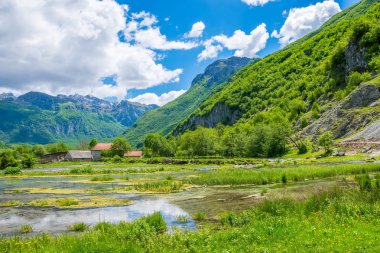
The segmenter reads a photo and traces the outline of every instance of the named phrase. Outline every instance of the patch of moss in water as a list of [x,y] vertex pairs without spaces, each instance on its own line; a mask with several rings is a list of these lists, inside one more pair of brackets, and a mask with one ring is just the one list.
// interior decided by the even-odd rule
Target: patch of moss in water
[[10,207],[21,206],[25,205],[21,202],[19,201],[8,201],[10,202],[0,203],[0,207]]
[[49,199],[35,200],[29,203],[29,206],[38,207],[53,207],[67,209],[89,208],[93,207],[116,206],[128,205],[132,203],[132,201],[123,199],[118,199],[102,197],[84,197],[80,198],[53,199],[55,198]]

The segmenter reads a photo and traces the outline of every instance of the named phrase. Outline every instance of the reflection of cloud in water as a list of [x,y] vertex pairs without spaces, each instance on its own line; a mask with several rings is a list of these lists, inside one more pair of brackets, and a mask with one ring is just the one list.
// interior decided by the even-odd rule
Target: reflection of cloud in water
[[[19,215],[15,214],[4,217],[4,215],[0,214],[0,233],[7,233],[16,231],[21,225],[28,224],[32,225],[35,231],[42,231],[57,232],[66,230],[69,225],[76,223],[83,222],[87,224],[95,224],[103,221],[115,223],[122,221],[131,221],[140,217],[151,214],[157,211],[160,211],[169,226],[177,225],[181,226],[175,222],[176,218],[181,215],[187,215],[189,214],[177,206],[170,203],[164,200],[142,200],[128,206],[118,207],[108,207],[91,209],[73,210],[63,210],[59,211],[49,210],[46,214],[43,213],[30,218],[22,217],[25,215]],[[186,224],[182,224],[183,227],[194,228],[194,223],[192,222]]]

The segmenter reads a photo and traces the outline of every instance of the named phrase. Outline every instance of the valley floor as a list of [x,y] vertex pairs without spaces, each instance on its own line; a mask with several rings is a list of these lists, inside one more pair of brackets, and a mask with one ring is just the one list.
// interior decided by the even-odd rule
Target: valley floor
[[0,252],[332,252],[380,252],[380,162],[365,156],[332,157],[319,159],[304,159],[258,160],[252,165],[213,164],[181,165],[110,163],[64,163],[52,165],[40,165],[35,169],[23,171],[21,175],[0,177]]

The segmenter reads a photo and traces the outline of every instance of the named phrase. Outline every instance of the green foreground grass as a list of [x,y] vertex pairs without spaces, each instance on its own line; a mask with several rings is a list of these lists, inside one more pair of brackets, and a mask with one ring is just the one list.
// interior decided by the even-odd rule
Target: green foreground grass
[[376,181],[372,180],[372,185],[364,187],[346,190],[337,190],[327,193],[323,193],[301,202],[286,199],[263,202],[254,209],[245,211],[241,213],[227,213],[221,214],[216,223],[203,223],[197,231],[176,231],[172,233],[164,233],[167,229],[159,212],[131,223],[124,222],[117,224],[101,223],[78,235],[63,235],[55,236],[44,234],[29,238],[16,237],[0,239],[0,252],[149,252],[380,252],[380,204],[379,177]]
[[271,169],[261,169],[257,170],[251,169],[227,169],[217,170],[202,174],[197,177],[193,177],[188,180],[190,184],[201,185],[232,185],[253,184],[262,185],[274,183],[283,183],[317,179],[325,178],[342,175],[352,175],[363,174],[373,172],[380,172],[380,164],[345,164],[341,165],[315,165],[294,167]]

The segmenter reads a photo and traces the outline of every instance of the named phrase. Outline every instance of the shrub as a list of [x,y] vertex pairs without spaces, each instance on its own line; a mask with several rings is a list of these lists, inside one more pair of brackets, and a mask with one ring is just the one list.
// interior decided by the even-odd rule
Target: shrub
[[160,212],[156,212],[151,215],[146,217],[145,220],[149,226],[153,228],[155,232],[160,233],[166,232],[167,230],[167,225],[163,217]]
[[283,174],[281,180],[283,184],[286,184],[287,182],[287,178],[285,174]]
[[112,224],[107,222],[101,222],[97,224],[96,224],[94,228],[94,230],[97,230],[103,232],[107,232],[112,229]]
[[7,175],[16,175],[21,173],[21,169],[17,167],[8,167],[4,170],[4,174]]
[[33,229],[31,225],[25,224],[27,225],[22,225],[20,229],[19,228],[19,232],[24,233],[29,233],[33,231]]
[[298,144],[298,154],[306,154],[308,152],[308,148],[306,144],[305,143],[300,141]]
[[8,167],[17,167],[19,164],[17,160],[16,160],[12,151],[3,151],[5,152],[0,152],[0,169],[2,170],[7,168]]
[[73,225],[68,226],[68,230],[76,232],[82,232],[86,231],[89,227],[90,226],[84,223],[77,223],[75,224],[71,224]]
[[112,162],[114,163],[118,163],[122,162],[122,158],[118,155],[116,155],[112,158]]
[[198,212],[194,214],[193,219],[197,221],[204,221],[206,218],[206,214],[202,212]]
[[34,156],[30,154],[29,154],[25,156],[21,159],[21,164],[22,168],[29,168],[27,169],[33,168],[36,162],[36,160]]
[[325,153],[327,153],[331,151],[331,147],[334,141],[334,137],[332,133],[333,132],[328,131],[322,134],[322,135],[318,137],[318,141],[319,145],[324,147],[325,151]]

